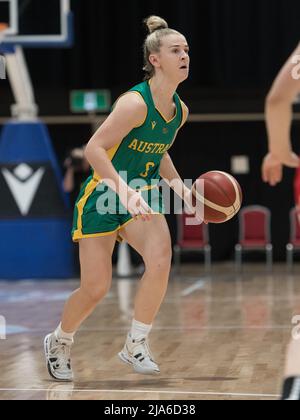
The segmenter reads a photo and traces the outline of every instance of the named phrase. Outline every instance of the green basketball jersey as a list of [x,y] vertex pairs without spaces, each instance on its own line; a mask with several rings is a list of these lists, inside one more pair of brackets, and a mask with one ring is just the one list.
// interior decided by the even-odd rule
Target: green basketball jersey
[[[183,114],[182,104],[178,95],[174,94],[174,102],[176,106],[175,116],[168,122],[155,107],[150,88],[149,82],[143,82],[130,90],[141,96],[147,105],[147,117],[141,126],[132,130],[121,142],[112,149],[108,151],[108,155],[114,167],[121,177],[134,189],[141,189],[143,197],[155,214],[164,214],[164,209],[162,195],[158,188],[154,188],[160,179],[160,164],[164,155],[171,146],[177,132],[183,123]],[[82,188],[75,206],[72,236],[75,242],[83,238],[98,237],[108,235],[121,229],[133,220],[131,215],[123,206],[115,192],[101,182],[101,177],[93,172]],[[131,184],[133,180],[137,180],[136,185]],[[112,202],[106,206],[106,201]],[[103,199],[107,200],[102,203]]]
[[[153,179],[160,179],[159,171],[162,158],[171,146],[177,131],[181,126],[183,122],[183,117],[182,102],[177,94],[174,95],[174,102],[176,106],[176,111],[174,117],[168,122],[161,113],[156,108],[151,93],[149,80],[142,83],[132,88],[129,92],[134,92],[142,97],[146,104],[148,110],[146,118],[143,124],[139,127],[134,129],[116,146],[107,152],[115,169],[121,176],[128,183],[135,179],[143,179],[145,184],[150,185]],[[99,181],[101,178],[95,174],[95,176]]]

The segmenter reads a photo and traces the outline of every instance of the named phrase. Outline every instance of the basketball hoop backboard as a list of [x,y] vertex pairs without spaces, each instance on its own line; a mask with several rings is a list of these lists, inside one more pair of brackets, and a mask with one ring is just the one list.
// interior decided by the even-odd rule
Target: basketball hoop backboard
[[10,45],[14,44],[26,47],[67,47],[72,45],[73,41],[73,17],[70,8],[70,0],[53,0],[49,1],[35,0],[0,0],[0,22],[8,23],[8,28],[5,32],[5,36],[4,45]]
[[18,31],[17,7],[17,0],[0,0],[0,21],[1,23],[5,23],[9,26],[5,29],[5,33],[8,35],[15,35]]

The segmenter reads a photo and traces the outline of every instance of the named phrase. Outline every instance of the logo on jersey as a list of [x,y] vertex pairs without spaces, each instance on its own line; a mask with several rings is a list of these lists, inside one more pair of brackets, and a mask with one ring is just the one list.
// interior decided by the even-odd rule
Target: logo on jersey
[[156,121],[152,121],[151,124],[152,126],[152,130],[154,130],[157,124],[157,122]]
[[45,168],[40,168],[34,173],[33,169],[25,163],[18,165],[12,173],[7,169],[2,169],[2,173],[10,190],[19,209],[22,215],[25,216],[28,214],[42,179],[45,172]]
[[169,130],[167,128],[163,128],[163,134],[166,134],[164,135],[168,134]]

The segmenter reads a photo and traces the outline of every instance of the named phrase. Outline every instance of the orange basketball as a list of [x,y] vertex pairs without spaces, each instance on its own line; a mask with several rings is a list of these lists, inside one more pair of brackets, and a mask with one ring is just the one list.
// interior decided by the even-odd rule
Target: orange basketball
[[240,210],[242,202],[242,193],[240,185],[235,178],[225,172],[217,171],[211,171],[200,176],[194,183],[192,188],[193,200],[193,204],[197,209],[197,213],[201,215],[204,220],[210,223],[223,223],[233,218]]

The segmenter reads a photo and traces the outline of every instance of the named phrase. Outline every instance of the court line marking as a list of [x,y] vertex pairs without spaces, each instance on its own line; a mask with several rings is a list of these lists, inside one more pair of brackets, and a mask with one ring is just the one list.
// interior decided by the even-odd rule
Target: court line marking
[[206,281],[202,279],[201,279],[189,287],[185,288],[180,294],[181,294],[181,296],[185,297],[190,295],[196,291],[204,288]]
[[241,393],[231,393],[209,392],[186,391],[164,390],[106,390],[98,389],[100,390],[90,389],[67,389],[63,390],[57,389],[15,389],[11,388],[3,389],[0,388],[0,392],[49,392],[53,391],[60,392],[76,392],[89,393],[87,392],[96,393],[132,393],[143,393],[158,394],[156,393],[165,394],[188,395],[216,396],[221,396],[244,397],[272,398],[279,398],[281,395],[269,394],[263,394]]
[[[290,330],[292,325],[278,326],[187,326],[181,325],[183,326],[175,326],[155,327],[151,330],[154,332],[165,331],[177,331],[181,332],[192,331],[198,332],[205,331],[240,331],[238,330],[247,331],[257,331],[272,330],[276,331],[283,330]],[[111,333],[127,331],[128,330],[128,326],[124,327],[118,327],[96,328],[86,328],[80,329],[79,333],[93,333],[102,332]],[[36,329],[28,329],[27,331],[21,332],[12,332],[8,335],[11,337],[15,335],[45,334],[46,334],[48,330]]]
[[[208,330],[221,330],[219,331],[228,330],[286,330],[290,330],[292,325],[278,326],[249,326],[245,325],[233,326],[187,326],[183,325],[181,326],[175,326],[157,327],[153,327],[151,331],[165,331],[172,330],[170,331],[176,330],[180,331],[181,330],[193,330],[197,331]],[[123,331],[128,329],[128,327],[110,327],[108,328],[94,328],[96,329],[90,328],[82,329],[78,332],[91,332],[114,331]],[[29,332],[38,332],[40,331],[32,330]],[[47,330],[43,330],[44,332]]]

